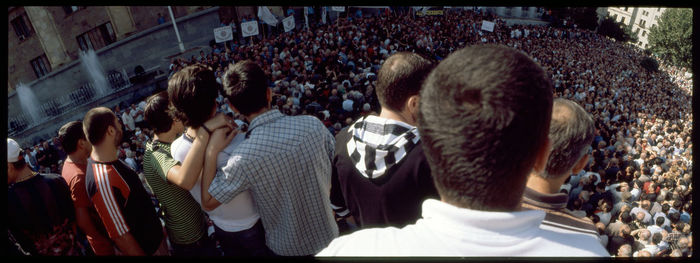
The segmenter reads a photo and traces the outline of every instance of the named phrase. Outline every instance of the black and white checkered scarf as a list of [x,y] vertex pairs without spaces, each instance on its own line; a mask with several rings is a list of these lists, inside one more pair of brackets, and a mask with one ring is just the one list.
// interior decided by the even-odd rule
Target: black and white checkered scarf
[[370,115],[366,117],[361,118],[348,128],[348,132],[353,136],[347,144],[347,148],[350,158],[358,171],[364,176],[371,179],[379,178],[395,164],[401,161],[412,149],[418,142],[420,138],[417,128],[402,122]]

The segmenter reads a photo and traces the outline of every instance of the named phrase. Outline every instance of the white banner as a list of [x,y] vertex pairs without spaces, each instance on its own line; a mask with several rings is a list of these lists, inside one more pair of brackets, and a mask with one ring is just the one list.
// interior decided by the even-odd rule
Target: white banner
[[495,24],[494,22],[490,22],[490,21],[483,20],[481,30],[490,31],[488,32],[493,32]]
[[304,12],[305,24],[305,28],[309,28],[308,15],[308,11],[309,7],[304,7]]
[[222,27],[216,28],[214,30],[213,29],[216,43],[219,43],[231,40],[233,39],[232,28],[231,26],[226,26]]
[[277,19],[271,12],[267,6],[260,6],[258,9],[258,17],[265,23],[269,25],[275,26],[279,22]]
[[259,34],[259,31],[257,21],[249,21],[251,22],[247,22],[241,23],[242,36],[245,37],[257,35]]
[[327,7],[322,7],[321,17],[323,25],[324,24],[326,24],[326,19]]
[[290,16],[284,19],[283,18],[282,24],[283,22],[285,32],[288,32],[294,29],[295,27],[295,22],[294,17],[295,16],[291,15]]
[[331,9],[332,11],[343,12],[345,11],[345,7],[343,6],[332,6]]

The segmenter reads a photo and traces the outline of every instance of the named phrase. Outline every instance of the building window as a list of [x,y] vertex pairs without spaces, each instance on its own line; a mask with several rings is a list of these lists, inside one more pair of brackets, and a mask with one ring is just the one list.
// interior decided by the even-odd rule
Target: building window
[[616,22],[617,21],[618,15],[619,14],[614,14],[613,18]]
[[644,20],[640,20],[640,26],[641,28],[645,28],[646,21]]
[[108,22],[78,36],[76,38],[77,41],[81,50],[86,51],[91,49],[93,50],[97,50],[112,43],[116,42],[116,37],[110,22]]
[[621,20],[622,23],[625,23],[625,17],[622,17]]
[[51,70],[50,65],[46,56],[47,55],[42,55],[32,60],[31,59],[31,64],[34,71],[38,79],[48,74]]
[[84,6],[63,6],[63,9],[66,15],[68,15],[72,14],[72,13],[84,8]]
[[22,41],[26,39],[33,34],[33,29],[29,20],[25,12],[11,21],[11,23],[17,36]]
[[642,31],[642,35],[643,37],[646,36],[646,31]]
[[628,11],[628,7],[626,7],[625,6],[624,11]]

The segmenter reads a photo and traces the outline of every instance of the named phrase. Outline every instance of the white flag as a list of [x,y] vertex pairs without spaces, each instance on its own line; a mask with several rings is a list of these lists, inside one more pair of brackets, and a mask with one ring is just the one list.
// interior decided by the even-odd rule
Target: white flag
[[309,29],[308,16],[308,8],[310,7],[304,7],[304,12],[305,24],[305,28]]
[[277,19],[271,12],[267,6],[260,6],[258,9],[258,17],[265,23],[269,25],[275,26],[279,22]]
[[257,21],[249,21],[251,22],[247,22],[241,23],[242,35],[244,37],[252,36],[260,34],[259,33],[259,31]]
[[325,7],[322,7],[322,11],[321,15],[322,23],[325,24],[326,24],[326,17],[327,11],[327,7],[323,6]]
[[345,7],[343,6],[332,6],[331,9],[332,11],[343,12],[345,11]]
[[214,35],[215,37],[216,43],[219,43],[231,40],[233,39],[232,32],[232,27],[230,26],[225,26],[223,27],[216,28],[212,31],[214,31]]
[[284,19],[283,20],[283,24],[285,32],[288,32],[294,29],[295,28],[295,24],[294,17],[295,16],[291,15],[290,16]]
[[481,30],[490,31],[488,32],[493,32],[495,24],[494,22],[483,20]]

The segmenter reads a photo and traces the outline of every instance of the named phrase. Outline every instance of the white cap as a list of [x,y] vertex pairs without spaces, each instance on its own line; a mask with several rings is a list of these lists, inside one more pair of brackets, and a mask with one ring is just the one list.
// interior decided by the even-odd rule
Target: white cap
[[7,161],[10,162],[16,162],[19,160],[19,156],[21,151],[21,147],[19,145],[15,140],[8,138],[7,139]]

